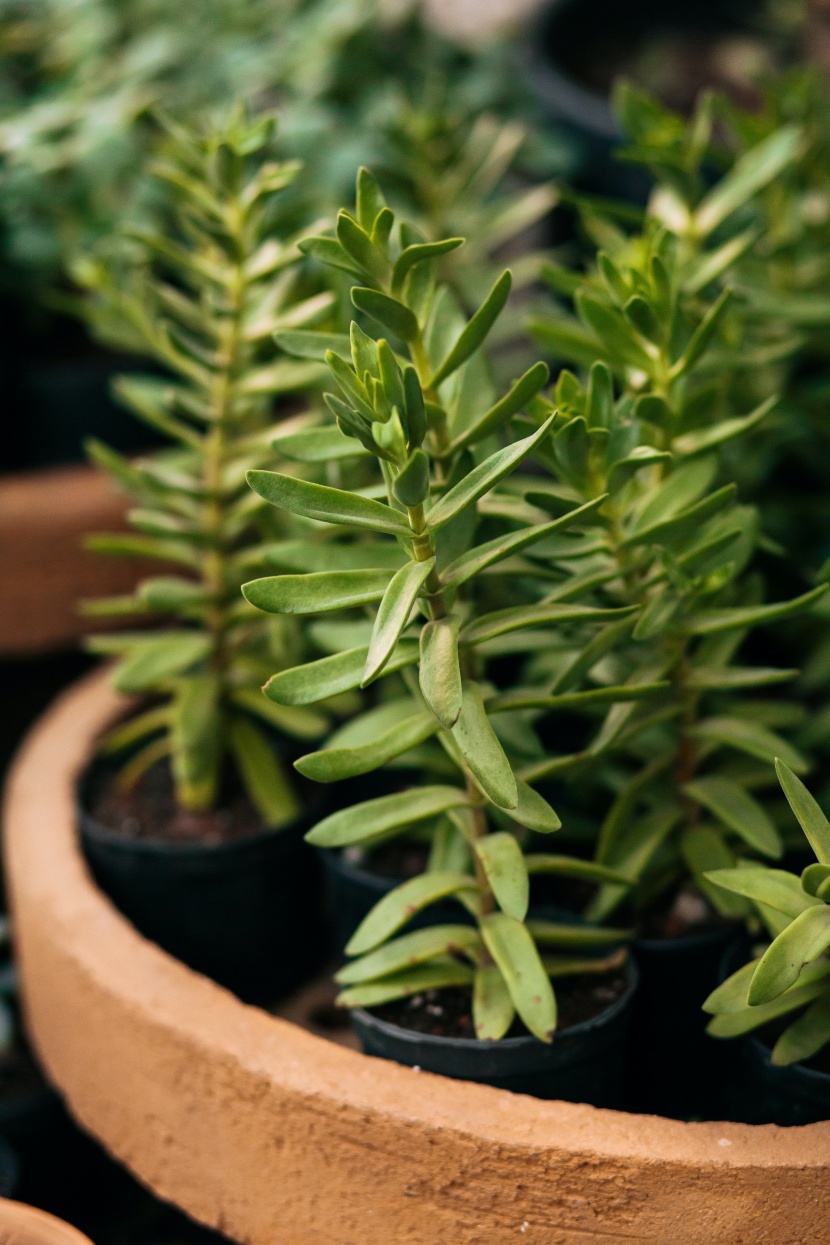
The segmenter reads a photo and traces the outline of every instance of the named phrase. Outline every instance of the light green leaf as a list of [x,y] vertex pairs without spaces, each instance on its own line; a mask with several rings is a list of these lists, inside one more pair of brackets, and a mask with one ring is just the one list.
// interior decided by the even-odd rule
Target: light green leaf
[[87,647],[94,652],[111,652],[126,651],[126,657],[115,670],[112,682],[116,690],[125,693],[144,691],[165,684],[169,679],[182,674],[206,658],[212,649],[209,635],[192,631],[172,631],[152,634],[123,633],[112,637],[91,637],[87,642]]
[[727,608],[702,612],[692,619],[690,624],[692,633],[698,635],[711,634],[763,624],[775,622],[794,615],[807,609],[825,595],[828,585],[822,584],[816,588],[790,601],[775,604]]
[[712,188],[697,207],[694,217],[695,232],[701,237],[707,236],[761,189],[770,183],[795,159],[802,141],[802,131],[794,126],[785,126],[770,135],[739,157],[732,169]]
[[375,679],[387,663],[409,618],[418,596],[435,565],[435,558],[422,562],[409,562],[398,571],[389,582],[377,611],[362,679],[361,686],[365,686]]
[[170,721],[171,765],[178,802],[187,807],[210,807],[215,803],[220,779],[222,752],[222,722],[220,714],[218,682],[214,674],[204,672],[178,680],[172,702]]
[[253,606],[268,613],[285,614],[307,614],[354,607],[381,600],[389,582],[388,571],[345,570],[316,572],[297,575],[292,574],[259,578],[242,585],[242,594]]
[[[264,686],[265,695],[277,703],[285,705],[306,705],[360,686],[369,646],[352,648],[275,674]],[[418,659],[418,644],[416,639],[400,641],[386,667],[388,671],[414,664]]]
[[255,492],[273,505],[310,519],[397,535],[411,535],[409,525],[399,513],[387,505],[342,490],[316,484],[273,472],[256,470],[247,472],[248,482]]
[[672,452],[680,456],[688,456],[706,451],[744,434],[762,421],[779,400],[774,396],[765,401],[755,410],[745,417],[722,420],[714,425],[673,439],[672,444]]
[[418,321],[413,313],[403,302],[382,292],[362,287],[356,287],[351,290],[351,298],[355,307],[372,318],[397,337],[408,343],[417,339],[419,332]]
[[315,846],[334,848],[369,842],[386,836],[391,831],[432,818],[454,809],[466,807],[469,802],[466,793],[458,787],[435,785],[384,796],[340,809],[319,822],[305,837]]
[[501,910],[520,922],[526,917],[529,900],[529,877],[522,852],[514,835],[502,831],[488,834],[473,843],[475,853],[482,866],[492,891]]
[[498,1041],[509,1031],[515,1016],[515,1009],[506,981],[495,963],[476,969],[473,988],[473,1018],[476,1037],[481,1041]]
[[361,955],[372,950],[387,939],[421,910],[442,899],[463,895],[470,900],[477,895],[476,882],[469,875],[447,871],[436,871],[422,874],[405,882],[384,896],[364,919],[349,941],[345,949],[347,956]]
[[379,768],[403,753],[427,740],[437,731],[439,725],[431,713],[416,713],[380,734],[370,742],[354,747],[328,747],[299,758],[294,764],[296,769],[306,777],[321,783],[335,782],[369,772]]
[[398,257],[395,263],[392,276],[392,290],[394,294],[399,294],[403,288],[406,277],[413,267],[428,260],[435,259],[460,247],[464,242],[464,238],[457,237],[444,239],[434,242],[418,243],[405,247]]
[[751,1007],[774,1001],[797,982],[804,968],[830,948],[830,906],[822,904],[808,909],[797,917],[778,935],[762,957],[756,968],[748,992],[748,1001]]
[[336,427],[315,427],[296,433],[280,436],[272,442],[273,448],[284,457],[293,461],[309,463],[328,462],[366,454],[366,449],[353,437],[346,436]]
[[816,1054],[830,1041],[830,991],[826,991],[824,995],[811,1004],[805,1013],[791,1024],[778,1040],[772,1050],[771,1063],[775,1066],[786,1066],[795,1062],[804,1061]]
[[364,955],[360,959],[346,965],[335,974],[335,979],[339,985],[352,985],[381,978],[428,961],[437,956],[454,955],[477,955],[481,946],[481,939],[477,929],[468,925],[439,925],[405,934]]
[[511,472],[528,456],[547,433],[555,416],[551,416],[536,432],[506,448],[495,452],[482,463],[475,467],[457,484],[453,487],[432,507],[427,517],[427,530],[435,531],[442,527],[467,506],[489,491],[503,478]]
[[277,333],[275,337],[276,345],[289,354],[300,358],[311,359],[325,363],[327,353],[331,351],[346,359],[349,355],[349,339],[346,334],[321,332],[309,330],[296,330]]
[[551,833],[561,828],[561,820],[547,801],[526,782],[517,778],[518,802],[517,806],[511,810],[511,815],[517,823],[537,833],[544,834]]
[[692,669],[689,679],[689,686],[697,690],[732,690],[768,686],[792,680],[800,673],[795,669],[782,669],[759,667],[701,666]]
[[778,756],[792,769],[802,773],[809,768],[805,758],[783,738],[759,722],[746,718],[714,717],[700,721],[691,733],[698,739],[730,747],[765,761],[773,762]]
[[325,732],[329,722],[328,718],[324,713],[303,707],[288,707],[277,704],[264,696],[259,688],[241,688],[232,692],[230,699],[235,705],[260,718],[273,727],[294,738],[305,740],[318,738]]
[[830,865],[830,824],[819,805],[804,785],[784,762],[776,760],[776,771],[783,791],[791,808],[820,863]]
[[234,714],[229,725],[229,740],[232,753],[244,784],[266,825],[273,827],[286,825],[295,819],[301,811],[298,798],[268,738],[248,717]]
[[751,866],[711,870],[705,874],[707,880],[731,892],[767,905],[793,919],[811,907],[820,906],[822,901],[814,898],[805,893],[798,878],[794,875],[785,871]]
[[633,936],[633,931],[619,928],[593,926],[586,924],[568,924],[532,918],[525,923],[535,941],[545,946],[564,949],[612,946],[628,940]]
[[436,388],[473,355],[482,344],[506,304],[512,284],[512,275],[508,269],[496,281],[485,300],[462,331],[454,345],[431,379],[429,387]]
[[712,1015],[738,1014],[748,1008],[747,993],[751,979],[759,959],[755,959],[741,967],[712,991],[702,1005],[703,1010]]
[[543,1042],[551,1042],[556,1026],[556,1002],[552,987],[528,928],[520,921],[500,911],[481,919],[480,928],[486,946],[503,976],[515,1008],[531,1033]]
[[462,644],[480,644],[487,640],[521,629],[556,626],[563,623],[578,621],[597,621],[630,616],[637,607],[625,607],[617,609],[606,609],[589,606],[553,603],[523,607],[512,607],[481,616],[463,628],[459,637]]
[[480,689],[476,683],[468,682],[463,685],[462,709],[452,733],[466,764],[483,791],[497,806],[509,810],[516,809],[518,802],[518,789],[510,763],[487,717]]
[[528,875],[534,876],[551,874],[557,876],[570,877],[593,883],[610,883],[627,887],[632,883],[623,875],[607,866],[573,857],[543,853],[531,852],[525,858]]
[[347,988],[338,995],[336,1001],[338,1005],[353,1008],[371,1008],[404,997],[435,989],[472,984],[474,971],[472,967],[456,962],[450,961],[407,969],[398,974],[385,977],[376,982],[366,983]]
[[450,450],[454,452],[476,443],[493,433],[515,414],[523,409],[526,405],[546,384],[549,376],[549,369],[545,363],[537,362],[524,375],[511,386],[510,390],[477,421],[453,439]]
[[713,776],[696,779],[684,785],[683,792],[708,810],[723,824],[761,854],[775,859],[781,856],[783,848],[777,830],[762,806],[741,786],[727,778]]
[[452,729],[458,720],[462,706],[462,683],[458,651],[458,635],[459,621],[456,616],[427,622],[421,631],[419,676],[420,688],[425,701],[440,724],[447,729]]

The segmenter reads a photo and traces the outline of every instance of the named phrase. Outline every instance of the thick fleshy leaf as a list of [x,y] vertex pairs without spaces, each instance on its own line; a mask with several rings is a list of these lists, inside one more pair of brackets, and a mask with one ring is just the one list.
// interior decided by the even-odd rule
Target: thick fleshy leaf
[[546,385],[549,375],[549,369],[545,363],[537,362],[524,375],[511,386],[510,390],[477,421],[453,439],[451,450],[455,452],[480,441],[494,432],[515,414],[521,410]]
[[825,595],[828,585],[824,584],[790,601],[775,604],[740,607],[732,607],[702,612],[691,620],[690,628],[693,634],[701,635],[710,634],[774,622],[794,615],[807,609]]
[[[768,1003],[745,1007],[743,1010],[732,1010],[716,1015],[707,1026],[706,1031],[711,1037],[726,1038],[737,1037],[753,1031],[798,1009],[827,993],[827,985],[825,981],[813,981],[809,984],[800,984]],[[805,970],[804,978],[809,970]]]
[[316,739],[324,734],[329,724],[329,719],[325,713],[304,707],[294,706],[284,706],[270,700],[263,695],[261,689],[241,688],[231,693],[231,700],[235,705],[291,737],[304,740]]
[[816,1054],[830,1041],[830,990],[809,1006],[805,1013],[791,1024],[778,1040],[772,1050],[771,1063],[775,1066],[786,1066],[795,1062],[804,1061]]
[[429,467],[429,460],[424,452],[419,448],[415,448],[395,480],[393,486],[394,496],[401,504],[411,508],[422,504],[428,497],[430,488]]
[[795,669],[757,667],[701,666],[692,669],[688,682],[690,686],[697,690],[730,690],[769,686],[792,680],[799,672]]
[[522,922],[526,916],[529,900],[529,878],[522,851],[514,835],[507,832],[495,832],[487,835],[475,841],[473,845],[477,857],[483,869],[500,909],[517,920]]
[[517,778],[518,804],[511,812],[511,816],[521,825],[537,833],[545,834],[554,832],[561,828],[561,820],[548,802],[526,782]]
[[480,927],[484,941],[504,979],[516,1010],[530,1032],[543,1042],[551,1042],[556,1026],[557,1013],[554,992],[534,942],[525,924],[502,911],[483,918]]
[[700,721],[692,732],[696,738],[730,747],[769,762],[779,758],[793,770],[802,773],[808,769],[807,761],[796,749],[780,736],[761,723],[750,718],[716,717]]
[[465,626],[460,633],[460,643],[465,644],[478,644],[490,639],[521,629],[547,627],[574,621],[602,621],[631,615],[636,607],[625,607],[617,609],[606,609],[588,606],[554,603],[523,607],[512,607],[483,615]]
[[404,970],[400,973],[383,978],[376,982],[368,982],[347,988],[338,995],[336,1001],[338,1005],[353,1008],[371,1008],[384,1003],[430,990],[472,984],[474,973],[473,967],[452,961],[442,963],[428,964]]
[[463,245],[465,239],[458,237],[454,237],[433,242],[417,243],[406,247],[400,254],[395,262],[392,277],[392,289],[395,294],[399,294],[403,288],[405,279],[412,268],[423,262],[435,259]]
[[266,825],[274,827],[288,824],[298,816],[300,807],[297,795],[269,739],[249,718],[238,714],[232,718],[229,729],[229,739],[232,753],[245,787]]
[[269,471],[250,471],[247,475],[248,482],[255,492],[273,505],[310,519],[386,533],[411,535],[409,526],[403,517],[389,506],[345,491],[324,486]]
[[584,692],[547,695],[542,691],[538,692],[520,688],[512,692],[501,693],[487,703],[491,713],[520,709],[541,708],[554,709],[630,702],[640,700],[664,690],[671,685],[668,681],[642,684],[626,684],[588,690]]
[[646,526],[638,527],[622,541],[622,547],[632,547],[643,544],[655,543],[672,545],[685,540],[696,532],[700,526],[731,503],[737,494],[736,485],[728,485],[672,516]]
[[595,926],[584,924],[569,924],[539,919],[529,919],[526,924],[534,940],[546,947],[565,949],[612,946],[628,940],[632,937],[634,931],[627,929]]
[[675,438],[672,443],[672,450],[675,454],[685,456],[706,451],[744,434],[762,421],[777,402],[777,396],[769,398],[747,416],[723,420],[712,426]]
[[734,893],[767,905],[793,919],[809,908],[821,905],[821,901],[805,893],[798,878],[794,875],[782,870],[746,866],[733,868],[718,869],[706,873],[707,880]]
[[457,744],[466,764],[486,795],[498,806],[511,811],[518,805],[518,788],[510,763],[487,717],[480,689],[476,683],[468,682],[463,685],[462,708],[458,720],[452,730],[452,736]]
[[218,682],[215,675],[208,671],[177,680],[171,706],[170,729],[171,763],[177,800],[186,807],[211,807],[216,800],[221,773],[223,724],[220,710]]
[[333,461],[366,454],[364,447],[352,437],[346,436],[336,427],[314,427],[299,432],[278,437],[272,443],[273,448],[284,457],[297,462],[313,463]]
[[113,676],[113,685],[117,691],[128,693],[149,690],[190,669],[208,656],[211,648],[211,638],[202,632],[175,631],[160,634],[101,637],[94,637],[86,643],[93,652],[126,652],[125,658],[118,666]]
[[242,586],[243,595],[255,607],[266,612],[280,614],[307,614],[354,607],[379,601],[383,596],[389,582],[389,574],[385,571],[346,570],[315,572],[306,574],[271,576],[250,581]]
[[830,823],[815,799],[787,765],[776,760],[776,771],[782,788],[790,806],[820,863],[830,865]]
[[803,969],[830,947],[830,906],[823,904],[809,908],[797,917],[778,935],[762,957],[756,968],[748,992],[748,1002],[752,1007],[775,1000],[798,981]]
[[405,934],[364,955],[358,960],[347,964],[334,975],[337,983],[344,986],[378,979],[431,960],[437,956],[476,955],[481,948],[481,939],[477,929],[468,925],[439,925]]
[[311,330],[294,330],[279,333],[275,335],[276,344],[287,353],[296,357],[316,360],[322,362],[326,360],[327,352],[331,351],[346,359],[349,354],[349,340],[346,334],[318,332]]
[[608,867],[594,862],[568,856],[531,852],[525,858],[528,875],[532,876],[541,875],[551,875],[569,877],[593,883],[608,883],[629,886],[631,881],[618,872]]
[[703,1010],[712,1015],[738,1014],[748,1007],[747,992],[758,961],[756,959],[744,965],[731,975],[711,992],[702,1005]]
[[442,571],[441,578],[443,583],[449,586],[458,586],[492,565],[531,546],[555,532],[587,519],[596,512],[606,499],[605,494],[552,521],[500,536],[484,543],[457,558]]
[[389,582],[377,611],[362,679],[362,686],[367,685],[379,675],[391,656],[418,597],[435,565],[435,558],[422,562],[412,561],[404,565]]
[[470,800],[461,788],[439,785],[427,786],[377,798],[340,809],[319,822],[306,836],[307,840],[316,846],[334,848],[372,841],[385,836],[396,829],[435,817],[452,809],[466,807]]
[[[285,705],[306,705],[360,686],[369,646],[352,648],[275,674],[264,686],[265,695],[277,703]],[[416,640],[401,640],[386,666],[387,670],[399,669],[418,661],[418,644]]]
[[419,675],[420,689],[425,701],[441,726],[451,730],[461,714],[463,691],[458,651],[458,631],[459,621],[456,616],[426,622],[421,632]]
[[506,448],[497,451],[473,469],[457,484],[453,487],[432,507],[427,516],[427,527],[429,531],[437,531],[464,509],[493,488],[495,484],[515,469],[533,450],[548,432],[554,417],[552,415],[536,432]]
[[512,275],[507,269],[497,280],[484,301],[462,331],[454,345],[433,376],[429,387],[436,388],[472,356],[483,343],[507,302],[512,283]]
[[715,229],[762,188],[772,182],[795,158],[802,142],[802,131],[794,126],[785,126],[777,130],[739,157],[732,169],[716,183],[697,207],[695,214],[695,229],[699,236],[705,237]]
[[830,886],[830,865],[816,863],[806,867],[801,873],[801,885],[807,894],[818,898],[827,901],[828,897],[827,891]]
[[478,895],[475,880],[468,875],[449,871],[437,871],[424,873],[405,882],[384,896],[364,919],[349,941],[345,949],[348,956],[361,955],[372,950],[387,939],[419,912],[439,900],[463,894],[468,899]]
[[379,768],[403,753],[429,739],[438,730],[438,724],[431,713],[418,713],[398,723],[392,728],[381,733],[372,741],[359,746],[347,748],[326,748],[299,758],[294,764],[297,770],[306,777],[321,783],[333,782],[367,773]]
[[495,963],[476,969],[473,988],[473,1019],[476,1037],[481,1041],[498,1041],[509,1031],[515,1016],[515,1008],[506,981]]
[[356,287],[351,290],[351,298],[355,307],[372,318],[397,337],[406,342],[412,342],[417,338],[419,330],[417,319],[409,307],[399,300],[379,291],[366,288]]
[[684,793],[711,812],[722,824],[735,833],[753,848],[768,857],[777,858],[781,856],[783,849],[777,830],[763,807],[739,784],[729,779],[717,776],[694,779],[683,787]]

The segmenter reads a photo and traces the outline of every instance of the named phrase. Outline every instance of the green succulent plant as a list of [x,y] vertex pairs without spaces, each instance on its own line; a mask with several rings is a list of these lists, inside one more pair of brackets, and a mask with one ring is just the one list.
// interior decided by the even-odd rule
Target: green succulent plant
[[112,679],[117,690],[149,696],[153,703],[105,738],[106,751],[132,750],[118,781],[130,786],[156,761],[169,757],[179,808],[196,812],[215,807],[229,758],[266,823],[284,823],[297,811],[297,801],[272,738],[274,728],[309,739],[326,726],[323,715],[306,710],[282,710],[259,695],[258,687],[290,639],[244,603],[238,589],[254,567],[267,565],[268,542],[283,534],[272,510],[254,498],[245,484],[245,471],[269,459],[274,397],[302,388],[321,372],[319,366],[283,358],[273,345],[273,331],[320,320],[332,303],[331,293],[305,291],[296,239],[280,222],[280,199],[297,170],[272,158],[273,119],[248,119],[239,108],[223,124],[189,132],[168,123],[166,156],[154,168],[169,188],[174,211],[166,230],[133,235],[133,261],[125,267],[92,266],[86,271],[92,319],[113,329],[161,369],[156,375],[120,377],[116,394],[137,416],[169,437],[174,447],[132,462],[98,443],[90,445],[91,456],[135,502],[128,518],[135,533],[94,536],[89,545],[103,553],[157,560],[170,571],[141,581],[133,595],[88,603],[87,612],[98,616],[135,615],[167,620],[160,628],[91,637],[91,650],[120,657]]
[[[521,717],[550,701],[531,688],[495,688],[486,670],[490,649],[522,652],[529,632],[543,642],[576,625],[601,624],[631,610],[596,608],[557,590],[533,550],[587,519],[602,502],[557,504],[557,518],[524,502],[515,474],[547,438],[551,419],[517,440],[510,419],[538,394],[548,375],[544,364],[534,364],[502,397],[491,392],[481,348],[509,295],[510,273],[503,273],[471,316],[464,315],[449,288],[436,280],[436,263],[461,245],[460,237],[427,241],[410,225],[397,223],[373,176],[364,168],[358,176],[356,209],[338,214],[336,236],[316,236],[301,244],[304,252],[357,278],[351,301],[372,334],[353,321],[348,338],[296,332],[279,341],[306,354],[323,352],[340,393],[325,396],[337,426],[316,427],[277,444],[289,458],[325,452],[344,484],[360,483],[360,461],[375,463],[375,485],[335,488],[274,471],[250,471],[252,489],[280,510],[321,525],[305,547],[290,550],[296,573],[262,577],[243,585],[247,601],[268,612],[316,617],[329,611],[360,611],[347,622],[327,626],[332,649],[323,657],[275,674],[264,689],[269,700],[285,706],[311,704],[344,691],[384,684],[389,693],[295,765],[303,775],[327,783],[369,773],[427,745],[439,746],[424,762],[427,783],[343,808],[318,823],[307,838],[323,848],[374,844],[421,825],[431,827],[432,848],[428,870],[390,892],[364,920],[346,948],[352,960],[338,975],[344,1005],[370,1005],[453,984],[471,987],[476,1035],[496,1040],[509,1030],[516,1014],[537,1038],[549,1042],[557,1021],[552,975],[607,969],[608,958],[587,958],[588,948],[613,947],[625,934],[528,918],[530,872],[566,873],[597,882],[624,879],[602,866],[546,853],[523,855],[519,828],[547,835],[561,824],[548,802],[524,780],[514,739],[527,737]],[[448,897],[457,901],[467,921],[400,934],[411,916]],[[520,583],[505,593],[511,571]],[[428,781],[432,768],[443,781]]]
[[805,786],[787,766],[779,761],[776,766],[783,792],[817,859],[800,874],[753,865],[710,872],[709,882],[749,904],[767,927],[772,943],[719,986],[704,1003],[704,1009],[713,1015],[707,1031],[713,1036],[723,1038],[740,1036],[773,1023],[779,1032],[772,1049],[772,1064],[783,1066],[811,1058],[830,1042],[830,831],[830,823]]
[[[724,451],[749,437],[774,405],[770,398],[748,414],[717,397],[731,392],[732,349],[742,350],[742,339],[730,340],[741,319],[729,318],[729,291],[719,291],[710,266],[690,286],[690,271],[700,271],[700,255],[691,266],[684,240],[652,220],[644,231],[601,253],[584,277],[567,276],[567,292],[578,314],[573,320],[551,319],[534,324],[538,339],[591,365],[587,384],[563,370],[550,398],[534,400],[534,423],[554,418],[549,440],[537,451],[569,496],[584,505],[606,496],[571,555],[575,576],[593,587],[598,605],[637,607],[637,613],[603,629],[586,648],[539,656],[530,677],[556,686],[573,661],[592,668],[598,683],[654,687],[654,696],[613,705],[587,744],[571,754],[547,757],[533,772],[535,777],[589,775],[612,792],[613,801],[599,831],[595,859],[637,882],[630,895],[637,909],[650,909],[665,891],[691,877],[722,912],[740,916],[743,904],[710,887],[706,872],[748,852],[775,858],[784,850],[777,828],[755,792],[768,781],[768,763],[778,754],[803,773],[808,763],[777,731],[799,716],[798,705],[760,700],[754,693],[794,678],[798,670],[762,667],[740,654],[753,629],[812,608],[826,592],[823,584],[786,602],[766,604],[752,557],[764,538],[757,509],[740,503]],[[625,897],[625,891],[608,885],[587,909],[592,918],[606,917]],[[723,182],[709,193],[710,210],[718,195],[734,201]],[[564,273],[553,273],[560,289],[566,285]]]

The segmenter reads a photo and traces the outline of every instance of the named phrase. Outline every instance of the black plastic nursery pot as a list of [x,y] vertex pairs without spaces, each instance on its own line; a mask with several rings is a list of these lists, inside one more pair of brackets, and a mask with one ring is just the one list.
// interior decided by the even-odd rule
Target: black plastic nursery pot
[[625,1048],[639,976],[636,965],[629,956],[625,967],[626,985],[623,994],[598,1015],[557,1033],[549,1045],[530,1036],[510,1037],[497,1042],[436,1036],[414,1032],[358,1008],[352,1012],[352,1021],[365,1053],[456,1079],[466,1080],[541,1098],[578,1102],[615,1109],[624,1106]]
[[706,1036],[707,1015],[702,1011],[702,1004],[721,978],[721,965],[728,950],[743,937],[740,930],[731,924],[675,938],[640,938],[634,942],[633,949],[640,975],[630,1035],[628,1110],[684,1118],[721,1118],[731,1058],[723,1043]]
[[623,138],[606,90],[597,85],[597,78],[605,78],[608,66],[617,65],[655,34],[695,38],[720,33],[744,32],[754,7],[751,0],[702,0],[669,6],[660,0],[630,0],[622,5],[618,0],[550,0],[529,33],[527,59],[529,81],[547,115],[556,126],[565,129],[579,153],[577,181],[587,191],[644,203],[651,185],[648,175],[638,167],[622,164],[613,157]]
[[233,841],[210,845],[124,838],[93,819],[85,808],[90,781],[81,790],[79,826],[83,849],[96,881],[140,932],[183,962],[230,989],[246,1002],[271,1003],[291,992],[315,973],[326,959],[330,944],[318,858],[302,837],[320,814],[316,806],[286,828],[270,829]]
[[772,1064],[770,1047],[762,1040],[751,1035],[739,1042],[729,1089],[730,1118],[746,1123],[788,1126],[814,1123],[830,1119],[830,1074],[798,1064],[781,1067]]

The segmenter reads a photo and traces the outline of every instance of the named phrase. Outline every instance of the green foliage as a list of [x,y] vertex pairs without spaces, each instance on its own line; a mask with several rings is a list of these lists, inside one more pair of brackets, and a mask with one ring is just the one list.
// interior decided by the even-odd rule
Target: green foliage
[[[210,809],[219,797],[225,767],[230,758],[266,824],[280,824],[293,817],[298,804],[272,738],[274,728],[309,739],[325,728],[324,715],[272,706],[256,690],[291,640],[249,608],[239,595],[240,584],[256,566],[266,567],[269,543],[282,534],[274,512],[251,496],[244,473],[268,459],[274,397],[312,380],[320,365],[281,359],[272,344],[275,331],[314,322],[327,312],[333,296],[304,291],[299,250],[279,215],[280,198],[297,170],[271,158],[272,120],[249,120],[237,109],[222,126],[201,133],[169,125],[167,152],[155,171],[168,185],[176,208],[166,231],[143,233],[136,239],[135,263],[128,268],[97,267],[88,271],[90,316],[129,334],[135,348],[164,370],[161,375],[121,378],[118,395],[139,417],[163,429],[176,445],[152,458],[129,462],[97,444],[90,451],[135,502],[129,519],[140,535],[94,539],[98,549],[172,563],[176,571],[142,581],[132,598],[92,602],[92,614],[119,613],[165,618],[161,629],[92,637],[90,648],[119,655],[113,678],[118,690],[151,697],[160,704],[110,735],[109,750],[133,749],[121,782],[134,783],[148,766],[168,754],[181,808]],[[359,585],[341,589],[359,600],[375,599],[358,570]]]
[[749,898],[768,928],[773,940],[760,957],[738,970],[708,998],[703,1008],[714,1016],[707,1030],[714,1036],[729,1037],[752,1031],[775,1019],[787,1017],[787,1025],[773,1047],[772,1062],[780,1066],[813,1057],[830,1041],[830,869],[826,866],[830,843],[830,824],[806,788],[787,766],[779,761],[777,765],[780,782],[791,808],[818,857],[818,864],[807,867],[801,876],[757,866],[715,871],[708,875],[711,882],[729,892]]
[[[309,485],[279,472],[255,471],[248,476],[255,492],[287,512],[329,526],[319,531],[319,548],[328,551],[330,570],[262,579],[244,586],[248,599],[268,609],[291,612],[299,601],[350,611],[353,621],[328,632],[334,650],[327,656],[274,676],[267,695],[289,704],[308,703],[359,683],[379,700],[297,765],[302,772],[327,783],[393,763],[404,764],[416,748],[425,768],[444,779],[339,810],[317,825],[307,837],[318,846],[373,845],[398,834],[425,830],[434,844],[428,870],[388,894],[363,921],[346,950],[358,959],[341,971],[342,1003],[367,1007],[435,984],[471,984],[476,1031],[480,1037],[502,1037],[517,1015],[538,1039],[550,1041],[557,1018],[551,975],[527,923],[530,861],[520,847],[529,830],[549,834],[561,824],[547,801],[525,781],[526,756],[513,743],[515,733],[534,757],[545,755],[529,714],[517,713],[524,729],[514,732],[488,672],[488,644],[505,635],[522,651],[526,632],[552,643],[578,623],[581,630],[600,627],[620,611],[576,602],[547,603],[551,574],[547,557],[531,560],[543,541],[594,516],[596,508],[564,501],[554,522],[522,496],[539,477],[521,475],[522,466],[544,446],[553,417],[528,430],[513,425],[513,417],[531,404],[546,380],[547,368],[538,364],[503,398],[494,390],[482,351],[510,291],[510,273],[497,277],[478,305],[466,312],[438,271],[447,256],[459,253],[461,239],[426,241],[410,224],[398,224],[373,176],[363,168],[358,177],[355,210],[338,214],[336,236],[315,236],[300,245],[306,253],[357,279],[350,298],[362,317],[350,327],[349,350],[333,347],[325,355],[339,394],[325,395],[340,432],[375,457],[378,487],[366,487],[344,459],[339,487]],[[462,938],[451,925],[416,935],[400,931],[414,913],[451,898],[477,922]],[[518,579],[511,599],[525,603],[503,611],[504,593],[491,585],[510,567]],[[401,561],[379,574],[372,569],[379,536]],[[351,582],[370,589],[368,620],[355,613]],[[572,946],[590,946],[594,931],[588,926],[572,935]],[[572,863],[549,855],[546,869],[567,872]]]

